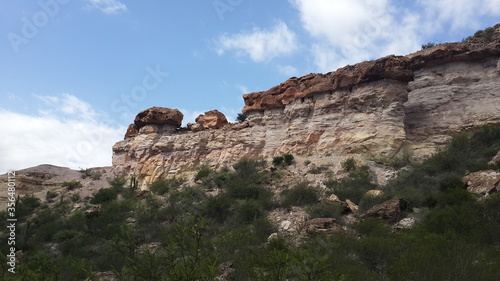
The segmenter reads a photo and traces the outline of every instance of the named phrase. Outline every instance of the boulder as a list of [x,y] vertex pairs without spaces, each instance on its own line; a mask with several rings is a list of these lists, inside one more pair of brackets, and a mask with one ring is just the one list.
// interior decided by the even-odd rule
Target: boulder
[[334,218],[314,218],[316,219],[309,220],[303,223],[300,230],[301,233],[309,234],[326,233],[339,233],[343,231],[342,227],[334,222],[337,220]]
[[347,198],[345,202],[347,205],[347,207],[349,211],[355,214],[356,214],[358,210],[358,206],[348,199]]
[[369,196],[376,197],[381,196],[385,193],[381,190],[370,190],[366,192],[366,195]]
[[199,115],[195,120],[195,122],[203,127],[203,128],[208,129],[219,129],[223,127],[228,124],[228,122],[224,114],[220,112],[217,110],[210,110],[212,111],[208,111],[203,114]]
[[197,123],[189,123],[187,124],[188,130],[189,130],[193,132],[196,132],[204,130],[204,127],[201,125]]
[[133,123],[128,126],[124,139],[127,139],[135,137],[140,134],[135,124]]
[[397,230],[410,229],[414,227],[416,223],[416,219],[414,218],[404,218],[392,226],[393,230]]
[[498,151],[498,152],[492,159],[489,163],[489,164],[493,164],[500,163],[500,151]]
[[380,218],[385,220],[390,223],[396,223],[405,217],[404,211],[407,206],[407,202],[402,199],[393,199],[374,206],[363,214],[362,217],[365,218],[373,217],[374,218]]
[[485,195],[491,194],[500,191],[500,173],[493,170],[488,170],[484,171],[481,171],[470,174],[466,176],[461,180],[467,185],[467,190],[472,193],[476,194]]
[[134,121],[134,123],[138,129],[142,128],[144,126],[149,124],[164,125],[171,125],[176,127],[180,127],[182,123],[183,118],[183,114],[179,110],[162,107],[152,107],[142,111],[138,113]]

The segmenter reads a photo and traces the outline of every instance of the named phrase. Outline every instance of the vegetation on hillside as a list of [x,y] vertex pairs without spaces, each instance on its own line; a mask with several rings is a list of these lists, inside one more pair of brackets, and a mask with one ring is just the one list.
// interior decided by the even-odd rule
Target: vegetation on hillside
[[[228,280],[497,280],[500,275],[500,194],[494,194],[480,200],[466,191],[461,179],[468,172],[489,169],[499,170],[500,165],[487,163],[500,149],[500,124],[485,127],[472,134],[456,135],[447,147],[422,163],[409,163],[384,189],[387,193],[379,199],[364,196],[367,190],[378,188],[373,182],[373,175],[368,167],[359,165],[352,159],[341,164],[348,176],[328,181],[326,191],[312,187],[304,181],[276,195],[267,188],[281,179],[279,173],[271,172],[262,161],[246,160],[219,171],[212,170],[205,166],[200,167],[195,185],[189,186],[181,179],[159,181],[151,187],[152,193],[143,198],[136,197],[136,191],[125,186],[127,182],[123,177],[109,181],[109,188],[99,190],[89,201],[65,198],[50,208],[35,197],[29,196],[19,198],[17,204],[18,226],[16,231],[17,249],[22,251],[14,274],[8,273],[6,261],[7,243],[0,244],[2,270],[0,280],[96,280],[97,272],[112,272],[121,280],[213,280],[222,273],[227,273]],[[376,219],[362,219],[343,234],[306,236],[299,242],[282,235],[268,242],[269,235],[277,231],[268,218],[268,213],[278,207],[303,206],[311,217],[340,217],[343,210],[337,206],[318,202],[319,195],[335,194],[342,200],[348,198],[365,210],[384,200],[401,197],[408,202],[408,212],[419,209],[420,222],[414,228],[395,232],[383,221]],[[7,241],[7,230],[1,229],[1,241]],[[86,208],[74,209],[74,201]],[[7,213],[2,211],[0,219],[6,221]],[[214,196],[206,190],[220,190]]]

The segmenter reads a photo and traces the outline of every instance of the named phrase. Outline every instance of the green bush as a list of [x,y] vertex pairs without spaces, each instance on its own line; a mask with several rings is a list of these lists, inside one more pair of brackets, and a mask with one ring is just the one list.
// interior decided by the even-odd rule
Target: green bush
[[294,160],[294,156],[291,154],[284,154],[286,155],[273,157],[273,161],[272,162],[274,166],[289,166],[293,164]]
[[282,206],[286,207],[297,206],[303,206],[311,204],[317,203],[319,196],[317,190],[311,187],[305,182],[298,184],[290,189],[285,190],[281,193],[282,199]]
[[49,200],[54,198],[58,196],[58,193],[54,191],[49,191],[51,190],[47,191],[46,196],[46,200]]
[[213,172],[211,168],[207,165],[202,165],[198,170],[198,171],[194,179],[196,181],[207,177]]
[[73,190],[77,188],[81,188],[83,186],[81,182],[79,181],[65,181],[67,182],[63,182],[62,185],[64,188],[65,186],[67,190]]
[[95,204],[99,204],[114,200],[117,198],[118,193],[115,189],[109,188],[103,188],[101,189],[95,193],[93,197],[90,201],[90,203]]
[[288,166],[292,165],[294,161],[294,156],[291,154],[286,154],[282,157],[284,158],[284,163]]
[[282,164],[284,161],[284,157],[282,156],[275,156],[277,157],[273,157],[273,161],[272,162],[274,166],[278,166],[282,165]]
[[78,202],[80,199],[80,195],[76,193],[72,195],[70,199],[71,199],[72,202]]
[[41,204],[40,199],[31,194],[32,195],[26,195],[22,197],[18,197],[18,202],[16,205],[16,215],[19,217],[23,217],[28,215],[32,213],[37,208],[41,206]]
[[237,205],[236,212],[237,218],[242,222],[248,223],[258,219],[259,218],[265,213],[261,206],[257,201],[253,200],[243,200]]
[[306,211],[309,216],[309,219],[320,218],[333,218],[340,219],[343,211],[343,207],[339,204],[319,203],[317,204],[311,205],[306,207]]
[[245,114],[239,113],[238,114],[236,118],[236,121],[239,122],[243,122],[247,120],[248,118]]
[[125,184],[128,181],[123,177],[116,177],[108,181],[109,184],[111,188],[118,190],[122,190],[123,189]]
[[352,201],[356,204],[358,204],[363,196],[367,191],[372,189],[376,189],[377,186],[373,183],[374,177],[368,166],[362,166],[351,172],[350,171],[347,177],[336,180],[330,180],[325,183],[327,187],[331,189],[339,198],[339,199],[344,201],[348,199]]
[[345,161],[341,163],[341,167],[346,171],[348,172],[353,171],[355,170],[357,166],[356,163],[355,159],[351,157],[351,158],[346,159]]
[[422,50],[434,47],[438,44],[430,42],[429,43],[423,44],[422,43],[421,48]]
[[150,191],[155,194],[159,195],[163,195],[167,193],[172,190],[178,189],[183,182],[183,181],[173,178],[175,179],[159,180],[157,181],[152,184],[150,188]]
[[230,210],[233,204],[233,200],[228,197],[224,195],[217,196],[212,196],[207,199],[205,208],[207,216],[219,222],[222,222],[229,218],[231,214]]

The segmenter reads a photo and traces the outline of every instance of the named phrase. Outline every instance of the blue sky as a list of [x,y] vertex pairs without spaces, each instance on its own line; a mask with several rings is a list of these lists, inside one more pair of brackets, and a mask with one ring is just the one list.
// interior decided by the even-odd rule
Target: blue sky
[[329,72],[343,66],[391,54],[404,55],[418,50],[423,43],[459,41],[475,32],[500,22],[500,0],[445,0],[441,1],[425,0],[410,1],[382,0],[271,0],[262,1],[238,0],[143,1],[111,0],[48,0],[30,1],[13,0],[0,2],[0,129],[3,133],[0,139],[0,173],[41,164],[50,164],[80,168],[111,165],[112,145],[123,138],[126,127],[140,110],[153,106],[161,106],[180,109],[184,114],[184,123],[193,122],[194,118],[205,111],[219,109],[232,121],[243,106],[242,93],[266,90],[293,76],[300,76],[313,72]]

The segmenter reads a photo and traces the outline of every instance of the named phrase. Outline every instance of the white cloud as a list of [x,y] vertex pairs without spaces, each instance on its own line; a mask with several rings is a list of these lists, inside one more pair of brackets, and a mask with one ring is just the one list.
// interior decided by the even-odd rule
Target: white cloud
[[277,65],[277,68],[280,73],[286,76],[290,77],[297,76],[298,72],[298,70],[294,67],[290,65]]
[[419,3],[424,9],[428,21],[432,21],[434,24],[434,28],[442,28],[449,24],[452,30],[455,31],[461,29],[476,29],[480,27],[480,18],[485,15],[496,16],[500,16],[500,0],[478,0],[474,1],[462,0],[443,0],[439,1],[431,0],[420,0]]
[[124,4],[117,0],[88,0],[87,6],[85,6],[89,9],[97,9],[101,11],[106,14],[116,14],[127,11],[127,6]]
[[13,112],[0,108],[0,120],[8,120],[8,122],[0,122],[0,130],[7,133],[0,140],[0,154],[3,160],[0,164],[0,173],[13,169],[20,169],[43,164],[50,164],[68,167],[75,169],[111,165],[112,147],[116,142],[123,139],[126,127],[106,125],[102,120],[103,116],[97,113],[86,103],[71,95],[64,94],[60,97],[50,96],[37,96],[42,102],[44,110],[35,115],[26,115]]
[[186,126],[188,122],[189,123],[195,123],[195,120],[199,115],[204,114],[205,111],[192,111],[185,109],[179,109],[183,114],[184,115],[182,123],[182,126]]
[[419,16],[404,11],[398,10],[390,4],[389,0],[339,0],[335,1],[323,0],[291,0],[291,2],[299,12],[304,29],[314,38],[311,48],[317,68],[322,72],[327,72],[346,65],[380,57],[390,54],[405,54],[415,50],[420,44],[418,29],[419,25]]
[[255,27],[251,32],[244,32],[236,34],[226,34],[218,38],[217,43],[218,47],[216,52],[220,55],[224,54],[227,51],[236,51],[236,54],[240,56],[247,55],[255,62],[260,62],[267,61],[279,56],[291,54],[297,50],[297,45],[296,34],[288,28],[288,26],[283,22],[279,22],[270,30],[263,30]]

